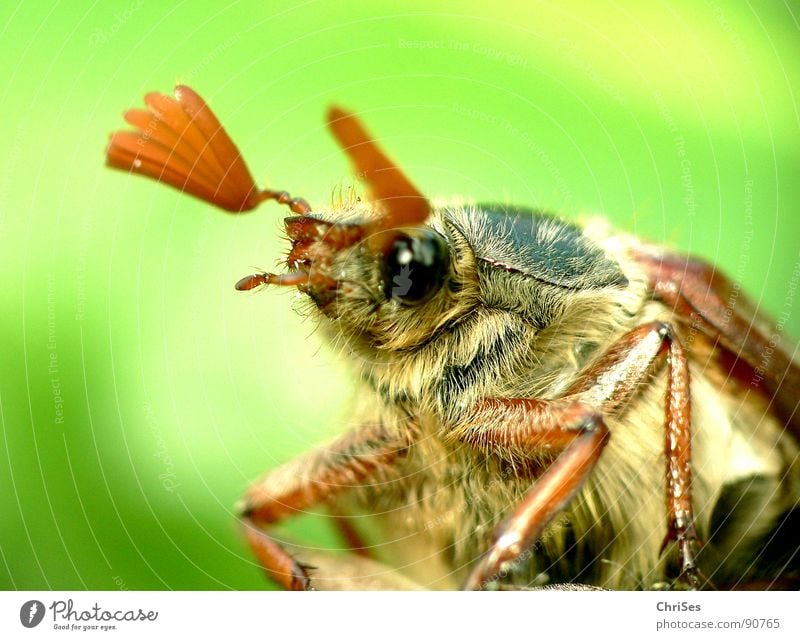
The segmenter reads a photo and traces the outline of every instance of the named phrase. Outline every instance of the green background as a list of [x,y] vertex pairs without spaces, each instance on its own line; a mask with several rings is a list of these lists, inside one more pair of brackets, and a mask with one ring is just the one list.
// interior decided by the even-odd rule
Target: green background
[[[573,218],[588,212],[605,214],[620,228],[703,256],[731,274],[766,312],[782,317],[782,329],[790,338],[800,336],[798,241],[800,130],[797,99],[800,57],[797,8],[779,3],[704,2],[606,3],[588,2],[239,2],[228,4],[126,0],[106,3],[3,3],[0,9],[0,279],[2,366],[0,370],[0,588],[264,588],[265,582],[239,537],[232,506],[251,479],[348,426],[349,383],[309,322],[292,311],[295,292],[236,293],[233,282],[256,268],[273,268],[286,248],[279,234],[285,210],[271,204],[248,216],[227,216],[165,187],[103,168],[103,152],[108,133],[123,126],[121,113],[152,89],[168,93],[177,80],[192,85],[207,99],[237,142],[260,183],[287,189],[323,208],[334,188],[351,185],[347,163],[322,126],[323,109],[334,101],[356,110],[423,191],[431,196],[505,200],[555,209]],[[314,544],[336,544],[332,535],[311,516],[292,527]]]

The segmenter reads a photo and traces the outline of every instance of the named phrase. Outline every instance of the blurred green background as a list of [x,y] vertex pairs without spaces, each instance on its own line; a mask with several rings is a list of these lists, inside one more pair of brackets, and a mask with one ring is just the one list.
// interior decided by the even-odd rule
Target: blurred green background
[[[800,140],[797,94],[800,47],[797,4],[720,2],[637,3],[559,2],[237,2],[225,4],[126,0],[102,3],[3,3],[0,13],[0,243],[2,366],[0,370],[0,588],[265,588],[265,582],[239,537],[232,506],[251,479],[347,427],[350,386],[332,352],[321,346],[313,324],[293,312],[294,292],[236,293],[232,284],[255,268],[272,268],[286,249],[279,236],[285,210],[272,205],[236,219],[162,186],[103,168],[103,152],[108,133],[124,125],[120,114],[152,89],[168,93],[176,81],[188,83],[206,97],[241,148],[258,181],[304,196],[319,208],[331,202],[332,188],[351,184],[347,163],[323,128],[322,113],[334,101],[356,110],[425,193],[436,196],[507,200],[559,210],[570,217],[603,212],[618,227],[705,257],[727,271],[768,312],[783,319],[780,327],[791,339],[800,336],[799,266]],[[311,516],[293,527],[312,544],[335,544],[335,538]]]

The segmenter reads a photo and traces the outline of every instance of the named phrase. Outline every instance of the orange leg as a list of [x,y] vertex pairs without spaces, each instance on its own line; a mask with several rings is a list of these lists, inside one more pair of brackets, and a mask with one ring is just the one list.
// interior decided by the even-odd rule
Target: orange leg
[[287,590],[307,590],[312,588],[309,576],[309,567],[300,563],[265,531],[263,527],[276,524],[287,517],[326,502],[346,490],[363,484],[404,453],[407,443],[399,443],[377,427],[365,427],[336,441],[328,447],[292,461],[270,473],[248,491],[240,510],[247,540],[269,577]]
[[472,571],[465,584],[466,589],[479,589],[494,583],[519,560],[557,515],[578,492],[596,464],[610,436],[602,417],[624,407],[641,384],[648,383],[650,372],[666,360],[668,369],[667,398],[665,413],[667,470],[666,487],[668,522],[664,546],[677,541],[681,566],[681,579],[694,589],[700,585],[694,561],[694,549],[697,539],[693,524],[691,495],[689,375],[687,362],[679,341],[668,324],[655,322],[638,327],[621,338],[559,400],[490,399],[478,404],[471,422],[459,432],[464,440],[478,446],[512,447],[533,452],[546,446],[563,451],[538,479],[528,494],[497,530],[488,551]]
[[632,256],[649,272],[654,298],[662,302],[676,313],[676,317],[690,329],[687,348],[693,332],[699,331],[725,352],[727,357],[721,357],[723,365],[747,387],[762,387],[771,398],[773,407],[795,437],[800,441],[800,412],[797,407],[800,394],[800,367],[791,354],[791,350],[763,319],[759,322],[759,316],[752,303],[721,273],[712,266],[694,258],[666,253],[652,246]]

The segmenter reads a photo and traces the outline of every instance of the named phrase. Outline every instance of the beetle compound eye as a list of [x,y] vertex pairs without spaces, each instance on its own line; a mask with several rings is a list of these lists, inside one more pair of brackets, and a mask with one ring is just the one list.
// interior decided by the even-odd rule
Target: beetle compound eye
[[449,256],[449,251],[445,239],[439,234],[430,230],[416,230],[399,234],[394,240],[384,261],[384,292],[388,300],[395,299],[405,304],[418,304],[430,299],[441,287],[445,279]]
[[428,230],[416,230],[399,234],[394,240],[384,261],[384,293],[388,300],[395,299],[404,304],[417,304],[427,301],[441,288],[445,278],[449,253],[445,240],[438,233]]

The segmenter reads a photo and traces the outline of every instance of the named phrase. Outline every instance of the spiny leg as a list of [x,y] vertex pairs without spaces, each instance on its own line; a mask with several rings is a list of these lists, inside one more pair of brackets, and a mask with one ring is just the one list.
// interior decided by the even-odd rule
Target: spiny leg
[[524,500],[498,530],[490,549],[469,577],[465,586],[471,589],[486,585],[506,566],[532,545],[547,526],[576,493],[594,466],[609,436],[601,416],[612,413],[628,402],[641,384],[648,383],[651,372],[666,359],[668,368],[665,416],[667,469],[666,484],[668,524],[664,545],[678,541],[682,580],[695,589],[699,584],[693,550],[697,540],[694,528],[691,495],[689,377],[687,362],[679,341],[667,323],[653,322],[636,328],[623,336],[580,377],[561,399],[553,401],[525,399],[492,399],[484,401],[476,407],[468,423],[460,428],[458,437],[476,446],[512,448],[533,454],[546,445],[564,451],[538,480]]
[[680,579],[692,589],[700,588],[700,578],[695,561],[695,554],[698,538],[694,524],[691,491],[692,474],[691,465],[691,415],[688,361],[680,342],[674,336],[669,342],[667,364],[665,451],[667,464],[666,481],[666,492],[668,523],[667,534],[662,545],[662,551],[672,542],[677,542],[681,567]]
[[336,441],[328,447],[303,456],[273,471],[250,489],[239,508],[247,540],[269,577],[287,590],[306,590],[312,588],[309,576],[309,567],[300,563],[280,544],[273,539],[263,528],[275,524],[292,515],[326,502],[346,490],[363,484],[403,455],[408,444],[391,437],[379,427],[365,427]]
[[[689,374],[688,362],[682,345],[670,324],[659,322],[653,322],[638,327],[621,338],[590,370],[587,376],[566,393],[580,393],[601,407],[604,415],[610,414],[628,401],[640,384],[649,383],[648,373],[666,360],[667,376],[665,411],[665,432],[667,531],[662,547],[662,552],[672,542],[678,543],[678,559],[681,569],[679,579],[691,588],[699,588],[701,581],[695,562],[695,549],[699,545],[694,523],[691,486],[692,479],[691,462],[691,418]],[[620,377],[622,381],[613,392],[608,392],[605,372],[616,370],[613,378]],[[619,359],[626,351],[634,356],[629,359]],[[658,344],[652,341],[654,336],[659,336]]]
[[564,447],[565,442],[569,442],[567,448],[537,481],[534,487],[506,520],[497,529],[489,550],[474,568],[464,585],[466,589],[482,589],[509,573],[514,564],[524,560],[524,554],[557,514],[561,512],[578,491],[592,470],[608,440],[609,434],[599,414],[577,403],[559,407],[549,403],[539,403],[530,407],[535,412],[548,412],[547,421],[573,420],[570,414],[575,415],[577,420],[549,430],[536,433],[536,446]]

